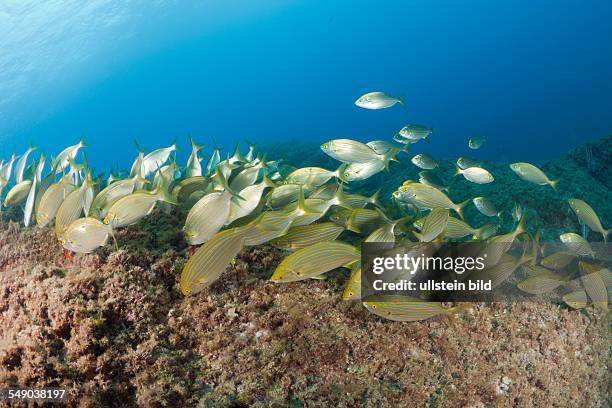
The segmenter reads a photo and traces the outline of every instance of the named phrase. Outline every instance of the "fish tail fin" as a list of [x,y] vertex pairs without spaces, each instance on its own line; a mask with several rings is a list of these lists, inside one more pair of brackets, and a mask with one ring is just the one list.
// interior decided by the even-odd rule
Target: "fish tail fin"
[[204,148],[205,144],[197,144],[191,135],[189,136],[192,148],[196,153],[199,151]]
[[487,223],[479,228],[474,229],[473,232],[472,236],[474,240],[481,240],[482,235],[483,231],[485,231],[487,227]]
[[404,152],[403,148],[393,148],[389,150],[389,159],[390,161],[399,162],[399,161],[397,158],[398,154],[402,152]]
[[[260,166],[263,169],[268,169],[269,165],[268,164],[267,155],[264,153],[260,158],[259,156]],[[248,159],[247,160],[248,162]]]
[[472,200],[468,199],[456,205],[456,207],[454,208],[457,213],[462,220],[466,220],[464,218],[463,211],[464,209],[468,204]]
[[446,317],[448,320],[450,325],[453,326],[456,324],[457,316],[458,314],[473,310],[472,309],[472,305],[469,303],[463,303],[447,309],[445,313]]
[[246,161],[246,160],[240,151],[239,144],[240,143],[236,143],[236,144],[232,158],[241,163],[245,163]]
[[607,238],[610,233],[611,231],[612,233],[612,229],[607,229],[609,230],[604,230],[603,233],[603,238],[605,243],[607,243]]
[[[393,161],[393,152],[391,151],[388,152],[384,154],[382,159],[384,164],[384,170],[387,171],[389,170],[389,164],[392,159]],[[394,160],[394,161],[398,161],[396,160]]]
[[382,208],[383,207],[382,204],[379,199],[380,193],[381,190],[379,189],[373,194],[369,197],[367,201],[371,204],[378,208]]
[[455,172],[453,176],[454,177],[455,177],[460,174],[461,174],[461,169],[455,162],[454,166],[455,168]]
[[526,228],[525,219],[524,215],[520,220],[515,230],[514,235],[517,236],[527,231]]
[[346,224],[346,229],[355,233],[360,234],[362,233],[361,229],[358,226],[354,225],[353,221],[349,219],[349,220]]
[[299,192],[298,199],[297,207],[302,211],[307,212],[306,207],[304,190],[303,186],[300,186]]
[[144,151],[136,139],[134,141],[136,147],[139,152],[144,153]]
[[140,170],[132,179],[136,182],[137,182],[143,185],[143,186],[146,184],[150,184],[151,182],[147,179],[143,177],[142,176]]
[[301,185],[297,205],[298,211],[305,215],[308,214],[315,214],[318,212],[308,207],[306,203],[305,198],[303,187]]
[[178,203],[171,193],[169,188],[169,184],[160,173],[160,183],[154,191],[157,196],[159,200],[173,205],[178,205]]
[[272,188],[276,187],[276,183],[269,178],[265,173],[263,176],[262,182],[266,187],[270,187]]
[[89,146],[86,144],[84,134],[82,134],[79,141],[79,145],[81,148],[85,148]]
[[559,181],[560,180],[555,180],[550,182],[550,186],[554,189],[553,190],[557,191],[557,185]]
[[213,137],[211,137],[212,143],[213,141],[214,150],[221,150],[218,147],[217,142],[216,144],[216,139]]
[[241,200],[245,201],[244,197],[240,196],[239,193],[230,188],[229,184],[226,178],[221,171],[217,170],[215,173],[214,177],[218,184],[222,186],[225,191],[227,191],[232,194],[232,196],[239,198]]
[[337,200],[339,206],[350,209],[352,207],[347,201],[346,195],[344,191],[344,184],[340,183],[335,193],[334,192],[334,196]]
[[404,98],[405,97],[401,96],[398,99],[398,103],[399,101],[400,105],[405,106],[405,103]]

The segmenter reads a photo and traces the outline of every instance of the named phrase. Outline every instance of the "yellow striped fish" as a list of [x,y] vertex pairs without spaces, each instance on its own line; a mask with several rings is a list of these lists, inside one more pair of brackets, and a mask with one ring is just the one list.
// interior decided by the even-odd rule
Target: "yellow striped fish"
[[38,226],[43,227],[48,225],[55,217],[60,206],[68,194],[69,194],[75,190],[75,186],[69,182],[67,178],[64,178],[56,183],[51,185],[43,194],[36,210],[36,218]]
[[230,229],[218,233],[211,239],[201,246],[187,262],[184,267],[181,276],[180,286],[181,290],[184,295],[191,295],[196,294],[206,287],[210,285],[219,278],[243,247],[244,239],[242,232],[236,229]]
[[286,216],[283,212],[277,211],[269,211],[261,214],[257,218],[247,225],[240,228],[243,233],[245,246],[251,246],[260,245],[268,242],[283,235],[289,230],[292,220]]
[[303,191],[306,195],[308,192],[308,188],[304,187],[299,184],[286,184],[275,187],[269,195],[267,201],[267,205],[272,208],[278,208],[289,204],[293,202],[297,201],[300,195],[300,191]]
[[135,224],[152,212],[157,202],[161,201],[173,204],[177,204],[169,195],[162,184],[152,191],[137,191],[114,202],[110,208],[103,222],[115,229]]
[[465,222],[456,218],[449,216],[447,219],[447,223],[445,232],[444,237],[454,239],[462,238],[468,235],[478,235],[478,230],[472,227]]
[[210,187],[212,187],[212,182],[209,177],[205,176],[194,176],[182,180],[177,183],[172,190],[172,196],[180,203],[184,202],[194,193],[200,191],[207,192]]
[[495,236],[487,241],[487,245],[483,250],[479,256],[487,258],[485,262],[487,268],[497,264],[505,253],[509,251],[517,237],[526,231],[524,218],[522,218],[514,231],[503,235]]
[[57,212],[55,220],[55,233],[57,238],[62,238],[64,233],[70,224],[80,218],[83,211],[83,200],[85,192],[85,187],[81,187],[70,193],[62,203]]
[[104,224],[98,219],[91,217],[87,217],[78,219],[69,225],[60,240],[64,248],[70,251],[78,253],[90,253],[102,246],[106,245],[109,237],[112,233],[110,226]]
[[357,300],[361,298],[361,262],[357,262],[352,265],[351,269],[351,273],[344,289],[342,296],[342,300]]
[[430,242],[442,234],[443,234],[448,224],[449,214],[448,210],[443,208],[434,208],[424,220],[422,229],[420,234],[414,233],[421,242]]
[[562,243],[566,246],[571,253],[582,256],[594,256],[594,252],[589,243],[581,236],[575,233],[565,233],[560,235],[560,239]]
[[432,186],[419,183],[411,183],[402,185],[394,194],[394,196],[397,200],[410,202],[421,208],[426,208],[431,209],[438,208],[453,209],[463,220],[463,209],[470,201],[470,199],[456,205],[446,194]]
[[581,279],[585,290],[591,300],[596,307],[606,312],[608,311],[608,292],[604,280],[599,272],[603,269],[605,269],[600,266],[582,261],[579,263],[581,274]]
[[334,195],[339,187],[338,186],[337,184],[326,184],[321,186],[312,192],[309,197],[310,198],[315,199],[313,198],[324,199],[331,199]]
[[428,302],[410,296],[396,295],[381,295],[379,296],[373,296],[369,297],[363,301],[363,305],[372,313],[389,320],[405,322],[425,320],[440,315],[452,315],[466,308],[463,306],[457,306],[446,309],[440,302]]
[[8,192],[4,200],[3,205],[6,207],[10,207],[19,205],[26,200],[32,184],[32,180],[27,180],[19,183],[12,187]]
[[[291,226],[295,227],[298,226],[310,224],[322,217],[327,210],[326,208],[321,212],[307,206],[303,191],[301,188],[297,202],[289,204],[281,209],[280,212],[283,213],[292,221]],[[319,202],[322,200],[314,200]]]
[[473,281],[478,280],[487,281],[491,281],[491,287],[496,288],[509,278],[518,267],[531,259],[531,256],[523,255],[520,259],[507,254],[503,254],[502,258],[496,265],[480,270],[475,270],[469,275],[469,279]]
[[549,255],[543,258],[540,263],[544,267],[555,270],[563,269],[576,259],[576,255],[571,253],[565,252],[557,252]]
[[274,246],[288,250],[298,250],[320,242],[335,240],[344,230],[344,228],[332,222],[327,222],[323,223],[293,227],[283,236],[274,240],[271,244]]
[[333,177],[339,178],[339,170],[332,171],[317,167],[304,167],[306,168],[301,168],[294,171],[289,174],[286,179],[288,183],[299,184],[314,187],[318,187],[324,184]]
[[342,198],[342,202],[347,206],[353,208],[363,208],[370,204],[376,206],[374,207],[383,208],[382,204],[380,203],[379,198],[380,190],[377,190],[372,196],[368,197],[362,195],[356,194],[344,194]]
[[606,268],[602,268],[598,273],[599,273],[603,280],[607,288],[608,288],[612,287],[612,271]]
[[334,269],[354,262],[360,259],[360,251],[353,246],[337,241],[328,241],[315,244],[292,253],[279,264],[271,278],[271,282],[290,282],[303,280],[312,278]]
[[385,224],[373,231],[364,241],[365,242],[391,243],[395,243],[395,235],[394,230],[397,223],[395,222],[385,222]]
[[574,309],[581,309],[586,307],[588,301],[586,291],[582,290],[578,290],[567,294],[562,297],[563,301],[569,306]]
[[612,230],[612,229],[605,230],[598,216],[590,205],[583,201],[579,199],[574,198],[569,200],[570,206],[574,212],[581,222],[585,224],[592,230],[601,233],[605,242],[607,242],[607,237]]
[[335,159],[345,163],[365,163],[373,161],[382,160],[386,156],[377,154],[371,147],[363,143],[349,139],[335,139],[322,144],[321,149],[327,154]]
[[380,211],[361,208],[356,208],[351,210],[346,223],[346,226],[348,230],[358,233],[366,233],[378,228],[385,219]]
[[206,195],[199,200],[190,210],[187,216],[183,230],[187,241],[191,245],[198,245],[207,241],[222,228],[228,218],[230,211],[230,201],[233,195],[228,191],[213,192]]
[[520,281],[517,285],[519,289],[527,293],[536,295],[545,294],[551,292],[566,282],[560,277],[554,275],[556,274],[542,274],[530,277],[524,280]]
[[119,180],[107,186],[95,196],[90,208],[90,215],[99,219],[104,219],[110,207],[115,201],[132,193],[139,182],[147,182],[138,176],[135,176],[134,178]]

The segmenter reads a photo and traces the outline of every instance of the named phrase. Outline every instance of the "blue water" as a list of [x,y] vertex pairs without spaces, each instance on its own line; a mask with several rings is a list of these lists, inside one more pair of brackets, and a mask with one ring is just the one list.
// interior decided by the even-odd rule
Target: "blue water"
[[[266,144],[296,139],[318,143],[333,138],[388,139],[406,123],[422,123],[435,128],[430,145],[419,143],[419,149],[444,158],[468,153],[466,140],[473,135],[487,136],[489,143],[470,155],[495,160],[527,160],[538,162],[556,156],[581,143],[612,133],[612,1],[460,1],[259,1],[136,1],[125,6],[96,0],[86,7],[69,0],[45,6],[34,0],[0,8],[0,157],[25,148],[30,140],[51,155],[85,135],[89,160],[100,170],[116,162],[128,168],[136,153],[134,138],[148,150],[179,140],[183,155],[188,154],[187,134],[212,147],[212,138],[227,150],[238,140]],[[359,95],[376,89],[405,97],[406,106],[379,111],[365,111],[352,104]]]

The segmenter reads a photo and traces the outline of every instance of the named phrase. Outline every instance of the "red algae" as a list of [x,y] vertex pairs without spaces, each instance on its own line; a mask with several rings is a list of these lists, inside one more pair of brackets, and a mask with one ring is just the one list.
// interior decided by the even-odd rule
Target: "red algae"
[[[509,407],[522,406],[592,407],[608,405],[610,348],[609,323],[597,310],[574,311],[558,305],[533,303],[477,305],[450,322],[441,318],[411,323],[388,322],[368,313],[360,304],[341,301],[341,288],[332,282],[314,281],[278,285],[265,281],[284,254],[269,246],[246,249],[214,285],[197,296],[184,298],[178,289],[179,273],[185,261],[185,247],[164,247],[163,252],[133,247],[112,252],[112,248],[66,259],[50,228],[20,231],[15,223],[0,224],[0,387],[58,387],[67,389],[67,406],[139,406],[143,407],[190,406],[249,406],[272,407],[297,406],[380,407],[413,406],[444,407]],[[124,236],[140,236],[138,225],[121,232]]]

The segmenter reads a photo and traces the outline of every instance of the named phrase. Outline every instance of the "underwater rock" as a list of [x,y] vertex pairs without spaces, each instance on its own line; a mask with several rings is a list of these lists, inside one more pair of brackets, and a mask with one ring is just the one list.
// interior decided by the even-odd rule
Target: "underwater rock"
[[[180,244],[168,250],[152,250],[148,241],[140,240],[142,247],[118,251],[106,250],[65,260],[51,229],[21,229],[14,223],[0,223],[0,386],[62,387],[67,389],[67,406],[215,406],[383,406],[569,406],[604,406],[609,383],[609,328],[598,311],[589,308],[582,312],[552,304],[474,305],[472,311],[458,316],[452,325],[442,318],[406,324],[381,320],[358,305],[340,300],[342,286],[323,281],[275,285],[266,281],[284,253],[267,245],[243,250],[232,267],[211,287],[196,297],[182,297],[178,287],[180,269],[186,258]],[[138,236],[147,225],[132,226],[124,233]]]

